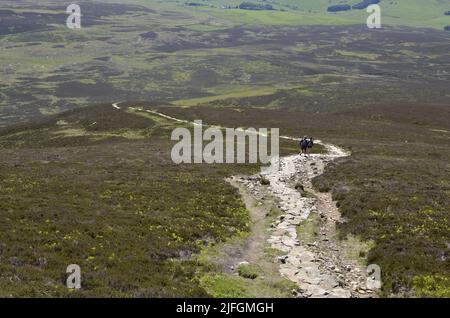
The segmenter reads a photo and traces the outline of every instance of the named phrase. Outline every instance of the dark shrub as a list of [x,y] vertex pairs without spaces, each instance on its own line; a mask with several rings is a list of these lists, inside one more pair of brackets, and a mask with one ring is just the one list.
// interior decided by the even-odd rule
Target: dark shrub
[[365,0],[361,2],[352,6],[352,9],[360,9],[358,10],[366,9],[369,5],[376,4],[380,3],[380,0]]
[[351,10],[351,6],[349,5],[331,5],[333,6],[329,6],[327,10],[329,12],[333,12],[346,11]]
[[239,9],[248,10],[274,10],[272,6],[273,5],[265,4],[265,5],[253,3],[247,2],[243,2],[243,3],[239,5]]

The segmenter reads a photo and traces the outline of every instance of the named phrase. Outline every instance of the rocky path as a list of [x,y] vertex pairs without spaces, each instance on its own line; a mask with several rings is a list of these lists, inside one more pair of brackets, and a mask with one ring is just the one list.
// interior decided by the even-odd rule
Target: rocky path
[[[268,169],[264,171],[256,178],[240,178],[240,182],[244,183],[255,196],[262,196],[266,193],[274,197],[283,213],[272,225],[270,237],[268,241],[273,248],[281,251],[285,254],[277,259],[280,263],[279,270],[282,275],[299,286],[299,297],[374,297],[373,291],[366,288],[366,272],[356,261],[347,259],[341,243],[336,236],[336,224],[340,219],[340,214],[329,193],[319,193],[313,189],[311,182],[315,176],[322,174],[327,163],[337,158],[349,155],[344,150],[329,144],[324,144],[328,154],[314,154],[307,156],[296,155],[280,158],[279,168]],[[320,229],[316,241],[312,243],[306,243],[299,240],[297,236],[297,227],[308,218],[311,213],[317,213],[320,217]],[[261,178],[266,180],[271,183],[267,187],[261,184]]]
[[[330,144],[322,144],[326,149],[326,154],[312,154],[308,156],[294,155],[280,158],[278,163],[264,169],[258,176],[244,177],[234,177],[230,180],[233,185],[239,187],[236,183],[243,185],[254,198],[253,199],[260,202],[266,201],[269,197],[274,200],[283,214],[271,225],[268,241],[272,248],[282,251],[284,255],[278,258],[280,274],[298,285],[298,297],[376,297],[375,292],[367,288],[366,277],[366,270],[354,260],[346,256],[345,246],[338,240],[336,230],[336,223],[340,221],[340,214],[329,193],[320,193],[312,188],[312,179],[323,173],[326,164],[337,158],[350,155],[342,149]],[[300,241],[297,234],[297,227],[308,218],[311,213],[316,213],[320,218],[320,227],[316,242],[309,243]],[[172,117],[155,111],[138,108],[132,109],[148,112],[172,120],[183,123],[195,124],[188,121]],[[280,136],[281,139],[298,140],[288,136]],[[262,185],[261,179],[267,180],[269,185]],[[114,103],[113,108],[120,109],[118,103]],[[244,252],[252,254],[251,249]]]

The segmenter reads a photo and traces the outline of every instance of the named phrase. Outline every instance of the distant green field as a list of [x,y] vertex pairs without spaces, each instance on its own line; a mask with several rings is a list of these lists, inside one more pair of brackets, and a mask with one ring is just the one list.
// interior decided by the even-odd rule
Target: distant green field
[[[227,9],[222,9],[222,6],[236,6],[244,1],[230,0],[213,0],[211,1],[192,1],[199,3],[204,3],[206,6],[196,7],[186,7],[185,9],[194,12],[210,13],[214,18],[229,20],[237,23],[278,25],[282,24],[293,25],[323,25],[346,24],[364,24],[368,15],[364,10],[353,10],[349,12],[327,13],[327,7],[334,4],[357,4],[359,0],[348,1],[328,0],[280,0],[273,3],[274,8],[282,11],[258,11]],[[450,5],[448,1],[438,0],[406,0],[386,1],[380,3],[382,10],[382,20],[385,25],[400,25],[418,27],[428,27],[441,29],[446,25],[450,24],[450,18],[443,13],[450,10]],[[131,2],[146,4],[160,1],[150,0],[127,0]],[[184,1],[170,0],[166,2],[184,8]],[[255,3],[263,1],[249,1]]]

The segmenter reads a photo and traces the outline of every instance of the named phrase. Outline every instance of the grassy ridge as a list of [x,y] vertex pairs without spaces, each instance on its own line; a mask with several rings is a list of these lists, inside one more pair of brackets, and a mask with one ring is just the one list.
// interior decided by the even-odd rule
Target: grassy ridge
[[[251,171],[252,167],[223,165],[219,167],[210,166],[174,165],[170,159],[170,144],[167,137],[173,124],[113,110],[109,104],[111,116],[106,116],[106,105],[64,113],[38,124],[2,131],[0,138],[0,209],[2,217],[0,223],[0,267],[0,294],[4,297],[88,297],[198,297],[207,295],[195,276],[199,266],[194,257],[204,246],[225,240],[248,229],[248,215],[235,189],[223,181],[224,177],[236,171]],[[72,292],[65,287],[66,267],[73,263],[80,265],[82,273],[82,291]],[[141,140],[117,136],[117,129],[140,130],[144,124],[154,133]],[[68,127],[73,131],[85,129],[83,138],[55,133]],[[104,135],[100,144],[96,139],[99,135]],[[119,117],[123,126],[117,125]],[[97,121],[97,128],[90,126]]]

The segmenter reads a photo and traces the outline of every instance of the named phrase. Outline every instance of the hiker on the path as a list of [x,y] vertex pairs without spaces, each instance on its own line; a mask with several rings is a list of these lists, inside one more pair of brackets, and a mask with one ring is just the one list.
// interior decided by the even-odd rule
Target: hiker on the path
[[309,155],[309,149],[313,147],[314,143],[314,142],[312,137],[308,138],[309,137],[305,136],[300,140],[299,144],[301,148],[301,154]]

